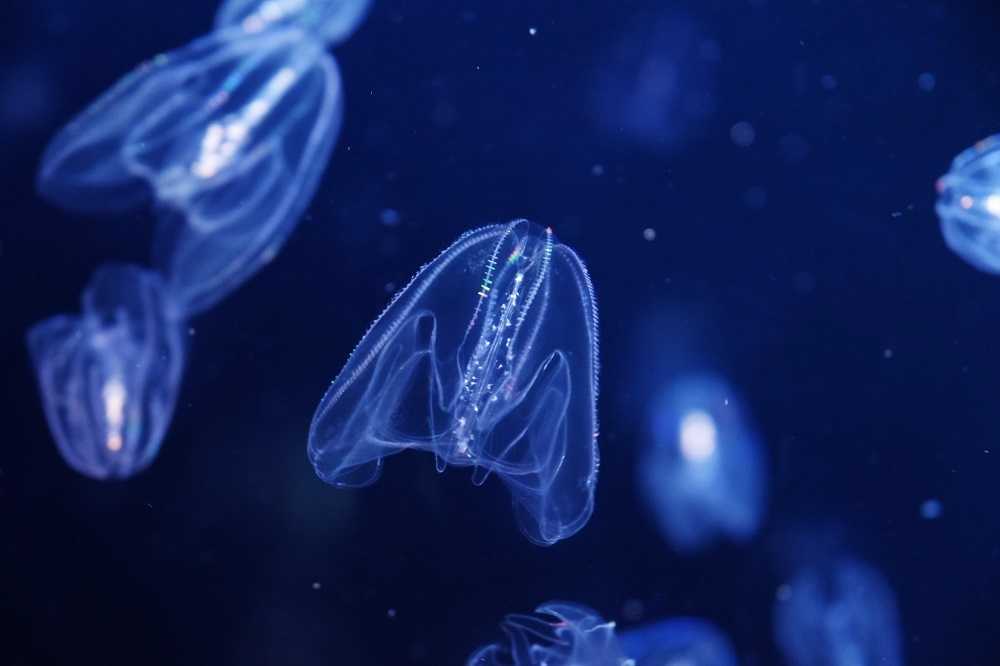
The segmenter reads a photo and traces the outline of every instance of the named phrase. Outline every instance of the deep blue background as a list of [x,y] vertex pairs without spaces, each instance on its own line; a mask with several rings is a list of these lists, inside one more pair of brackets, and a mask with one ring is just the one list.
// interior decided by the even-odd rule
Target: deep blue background
[[[381,2],[356,35],[335,50],[347,92],[345,127],[317,197],[278,259],[220,306],[197,319],[177,414],[155,465],[128,483],[97,483],[75,474],[60,460],[45,424],[22,338],[27,325],[58,312],[75,311],[80,291],[96,265],[109,260],[145,261],[151,233],[149,212],[91,220],[52,207],[34,195],[32,181],[41,151],[52,132],[136,63],[208,31],[213,2],[20,0],[0,10],[0,285],[4,420],[0,452],[0,660],[4,664],[459,664],[474,647],[495,637],[500,616],[555,597],[581,601],[620,621],[640,600],[647,620],[682,613],[712,618],[730,635],[747,664],[777,664],[770,619],[775,590],[795,565],[825,552],[848,551],[877,565],[898,595],[908,664],[1000,664],[1000,518],[1000,410],[1000,279],[975,272],[944,248],[933,211],[934,182],[958,151],[1000,128],[1000,55],[991,3],[857,1]],[[601,472],[595,516],[579,535],[550,549],[535,548],[518,533],[500,484],[475,488],[462,470],[437,476],[429,456],[396,456],[378,485],[356,492],[338,491],[317,481],[304,455],[307,426],[321,395],[392,290],[465,229],[521,216],[546,224],[586,259],[596,284],[602,320]],[[766,442],[772,475],[768,519],[754,542],[681,558],[661,541],[637,500],[632,471],[650,396],[673,370],[699,367],[720,371],[741,390]],[[676,132],[670,142],[635,142],[604,114],[622,105],[608,81],[630,70],[621,45],[670,43],[670,26],[687,26],[715,63],[681,61],[683,85],[705,91],[712,103],[700,121],[689,122],[668,105],[660,114]],[[945,515],[934,523],[920,519],[918,507],[928,496],[942,499]],[[749,148],[733,144],[729,128],[751,122],[757,138]],[[383,208],[399,210],[399,226],[380,224]],[[936,76],[933,92],[917,87],[922,71]]]

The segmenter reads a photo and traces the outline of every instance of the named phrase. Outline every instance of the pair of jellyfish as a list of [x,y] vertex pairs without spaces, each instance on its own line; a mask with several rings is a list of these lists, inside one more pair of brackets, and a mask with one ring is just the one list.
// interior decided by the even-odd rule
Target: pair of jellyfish
[[969,264],[982,271],[1000,275],[1000,135],[992,135],[960,153],[954,160],[948,173],[937,181],[938,198],[936,208],[946,244]]
[[411,448],[432,453],[441,472],[449,465],[472,468],[477,486],[494,473],[510,491],[518,526],[534,544],[550,545],[579,531],[593,512],[599,455],[597,443],[598,346],[597,309],[592,283],[584,264],[572,249],[557,241],[551,229],[519,220],[469,231],[419,271],[367,331],[319,403],[310,428],[307,453],[319,478],[338,487],[367,486],[378,478],[385,457]]
[[720,378],[706,374],[682,376],[667,386],[650,404],[647,437],[638,457],[637,481],[639,491],[664,538],[680,552],[695,552],[722,538],[740,541],[748,540],[760,526],[765,506],[766,473],[759,438],[743,407],[739,396]]
[[467,666],[738,666],[735,652],[726,636],[710,622],[694,618],[674,618],[649,624],[618,634],[615,623],[605,620],[595,611],[581,604],[552,601],[539,606],[532,614],[512,614],[507,616],[501,626],[506,639],[478,649],[468,659]]
[[349,36],[365,16],[370,0],[227,0],[218,12],[214,32],[177,50],[154,58],[133,70],[59,132],[46,149],[38,176],[38,190],[46,197],[67,208],[83,211],[129,210],[150,198],[157,213],[152,270],[113,264],[99,269],[83,294],[81,316],[59,316],[37,324],[27,333],[48,422],[63,456],[73,468],[93,478],[127,477],[146,467],[156,455],[172,414],[185,359],[184,323],[232,292],[275,256],[313,196],[338,134],[344,100],[337,65],[324,48]]
[[818,566],[806,568],[794,575],[790,582],[779,588],[774,610],[774,625],[776,642],[790,666],[902,666],[903,662],[898,613],[891,589],[880,573],[868,564],[854,558],[843,558]]

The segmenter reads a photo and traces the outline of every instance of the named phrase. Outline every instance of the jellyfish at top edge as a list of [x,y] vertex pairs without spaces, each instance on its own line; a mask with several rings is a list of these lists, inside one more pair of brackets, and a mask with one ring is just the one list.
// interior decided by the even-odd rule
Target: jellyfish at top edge
[[634,666],[739,666],[735,651],[726,635],[713,624],[699,618],[677,617],[641,626],[619,633],[619,639],[623,652],[636,661]]
[[317,187],[339,129],[342,105],[340,78],[335,63],[318,42],[295,29],[277,29],[246,38],[235,31],[215,33],[168,54],[156,57],[126,76],[58,133],[45,150],[38,177],[40,193],[68,208],[82,210],[129,209],[151,195],[159,211],[154,258],[176,300],[187,316],[200,312],[231,292],[273,257],[296,224]]
[[27,343],[33,361],[46,417],[61,455],[72,468],[94,479],[127,478],[148,466],[156,456],[173,411],[183,369],[185,354],[180,319],[157,273],[126,265],[109,265],[98,270],[83,294],[81,316],[58,315],[34,325],[27,333]]
[[217,13],[215,24],[217,30],[237,28],[247,35],[282,26],[294,26],[314,35],[322,41],[330,45],[338,44],[352,34],[364,19],[371,6],[371,0],[226,0]]
[[510,224],[490,226],[466,233],[418,273],[370,327],[320,402],[309,432],[308,455],[319,477],[337,486],[365,486],[378,479],[384,457],[412,448],[433,453],[440,472],[449,464],[473,469],[473,482],[478,485],[493,473],[509,488],[520,530],[533,542],[546,546],[578,532],[592,514],[598,467],[597,427],[598,357],[597,311],[593,288],[584,264],[572,249],[557,241],[552,231],[521,219]]
[[867,564],[853,559],[843,559],[827,565],[805,569],[779,588],[774,610],[775,639],[790,666],[901,666],[903,662],[898,612],[891,589],[880,573]]
[[959,154],[954,160],[948,173],[940,178],[936,184],[938,195],[936,210],[946,244],[957,254],[974,267],[987,273],[1000,274],[1000,135],[993,135],[982,140]]
[[467,661],[467,666],[635,666],[635,662],[624,655],[615,633],[615,623],[606,621],[595,611],[580,604],[552,601],[539,606],[533,614],[508,614],[501,625],[506,638],[502,641],[488,645],[475,651]]
[[673,382],[650,405],[649,432],[638,460],[639,490],[664,537],[678,550],[689,552],[702,548],[723,537],[738,541],[746,540],[755,533],[761,521],[765,503],[765,472],[758,436],[745,414],[739,397],[721,379],[710,376],[690,376]]

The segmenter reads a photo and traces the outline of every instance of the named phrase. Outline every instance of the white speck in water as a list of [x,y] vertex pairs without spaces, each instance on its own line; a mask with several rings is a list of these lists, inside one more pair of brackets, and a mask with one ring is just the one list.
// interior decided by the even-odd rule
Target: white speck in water
[[602,176],[605,171],[604,166],[600,164],[596,164],[592,166],[591,171],[592,175],[597,176]]
[[538,33],[537,28],[533,27],[529,27],[528,31],[529,35],[534,36]]
[[654,241],[656,238],[656,230],[651,228],[647,228],[643,230],[643,238],[647,241]]
[[387,617],[391,619],[393,619],[396,617],[397,613],[396,609],[390,607],[387,611]]
[[395,227],[401,222],[401,216],[397,210],[390,208],[383,209],[380,214],[380,220],[383,225],[389,227]]
[[886,359],[892,359],[894,355],[894,351],[890,348],[886,348],[883,352],[883,357]]
[[322,587],[320,582],[316,581],[314,583],[313,581],[312,586],[311,586],[313,590],[318,590]]

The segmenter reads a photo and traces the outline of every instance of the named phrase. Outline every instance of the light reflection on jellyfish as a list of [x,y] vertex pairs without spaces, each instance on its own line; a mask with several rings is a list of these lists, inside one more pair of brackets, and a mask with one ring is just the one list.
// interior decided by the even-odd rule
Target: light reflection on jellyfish
[[723,537],[738,541],[749,539],[760,524],[765,502],[765,471],[761,456],[759,439],[734,391],[721,379],[707,375],[693,375],[676,380],[653,400],[645,446],[639,456],[638,478],[640,491],[663,536],[679,551],[695,551]]
[[680,13],[667,13],[656,16],[642,16],[623,30],[616,43],[601,56],[592,94],[592,106],[598,123],[609,135],[654,152],[673,152],[695,136],[715,107],[716,71],[721,52],[718,43],[707,37],[693,18]]

